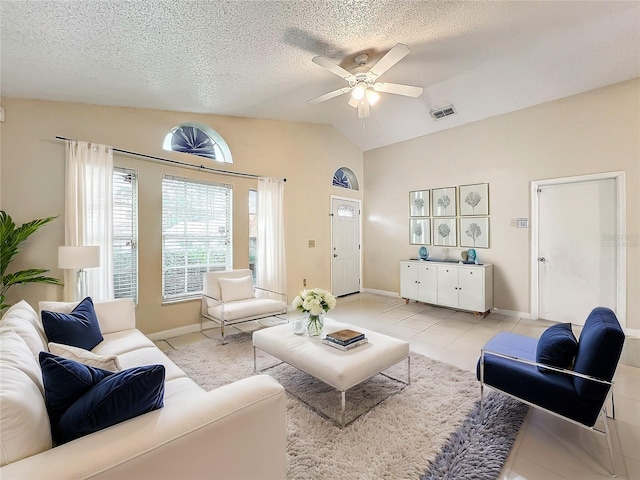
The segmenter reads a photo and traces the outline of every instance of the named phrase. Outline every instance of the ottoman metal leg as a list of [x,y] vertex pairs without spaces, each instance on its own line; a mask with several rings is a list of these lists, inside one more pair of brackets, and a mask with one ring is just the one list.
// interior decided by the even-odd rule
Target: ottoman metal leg
[[253,346],[253,367],[254,374],[255,374],[259,373],[257,369],[256,352],[256,348],[257,347]]

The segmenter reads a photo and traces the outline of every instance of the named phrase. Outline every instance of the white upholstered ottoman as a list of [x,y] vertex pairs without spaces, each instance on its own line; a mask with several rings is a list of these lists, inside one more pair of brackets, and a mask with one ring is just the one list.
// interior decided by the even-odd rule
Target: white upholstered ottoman
[[306,335],[297,335],[293,333],[293,324],[285,324],[259,330],[253,333],[254,359],[254,371],[258,373],[256,362],[256,348],[320,380],[341,392],[341,418],[338,426],[344,427],[346,391],[367,379],[404,360],[407,360],[407,382],[396,379],[406,385],[410,385],[410,369],[409,342],[347,324],[325,319],[323,334],[344,329],[352,329],[365,333],[369,342],[345,352],[322,343],[321,337],[310,338]]

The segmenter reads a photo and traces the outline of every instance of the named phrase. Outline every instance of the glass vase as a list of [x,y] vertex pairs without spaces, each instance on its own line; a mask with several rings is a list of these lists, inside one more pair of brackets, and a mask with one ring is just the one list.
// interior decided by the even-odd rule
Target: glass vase
[[324,314],[322,313],[318,315],[313,315],[307,312],[307,332],[310,337],[319,336],[321,335],[324,323]]

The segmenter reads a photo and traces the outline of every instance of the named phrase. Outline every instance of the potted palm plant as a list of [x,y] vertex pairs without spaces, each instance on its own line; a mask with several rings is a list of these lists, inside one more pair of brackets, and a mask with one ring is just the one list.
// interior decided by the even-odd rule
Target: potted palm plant
[[37,283],[43,283],[61,285],[60,279],[42,275],[50,270],[44,269],[28,269],[6,274],[9,265],[18,252],[21,245],[34,233],[41,227],[46,224],[55,219],[57,217],[49,217],[41,219],[37,219],[17,227],[10,216],[4,211],[0,211],[0,237],[1,241],[0,260],[0,275],[2,282],[0,290],[0,315],[9,305],[5,303],[5,297],[6,293],[10,287],[16,284]]

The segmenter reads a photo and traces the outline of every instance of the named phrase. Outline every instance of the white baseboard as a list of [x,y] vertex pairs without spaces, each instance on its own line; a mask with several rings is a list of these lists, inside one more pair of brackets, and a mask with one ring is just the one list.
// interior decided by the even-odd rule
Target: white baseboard
[[394,292],[381,290],[366,288],[362,288],[360,293],[368,293],[377,295],[386,296],[397,298],[401,298],[398,292]]
[[508,310],[504,309],[495,308],[491,310],[493,311],[491,312],[499,313],[508,316],[528,319],[532,319],[533,318],[531,314],[527,312],[521,312]]
[[157,341],[197,332],[201,332],[201,323],[196,323],[198,324],[193,324],[162,331],[146,335],[150,339],[153,341]]
[[626,337],[620,362],[635,367],[640,367],[640,331],[636,329],[626,329]]
[[626,329],[625,334],[627,338],[631,337],[632,338],[636,338],[640,339],[640,330],[636,329]]

